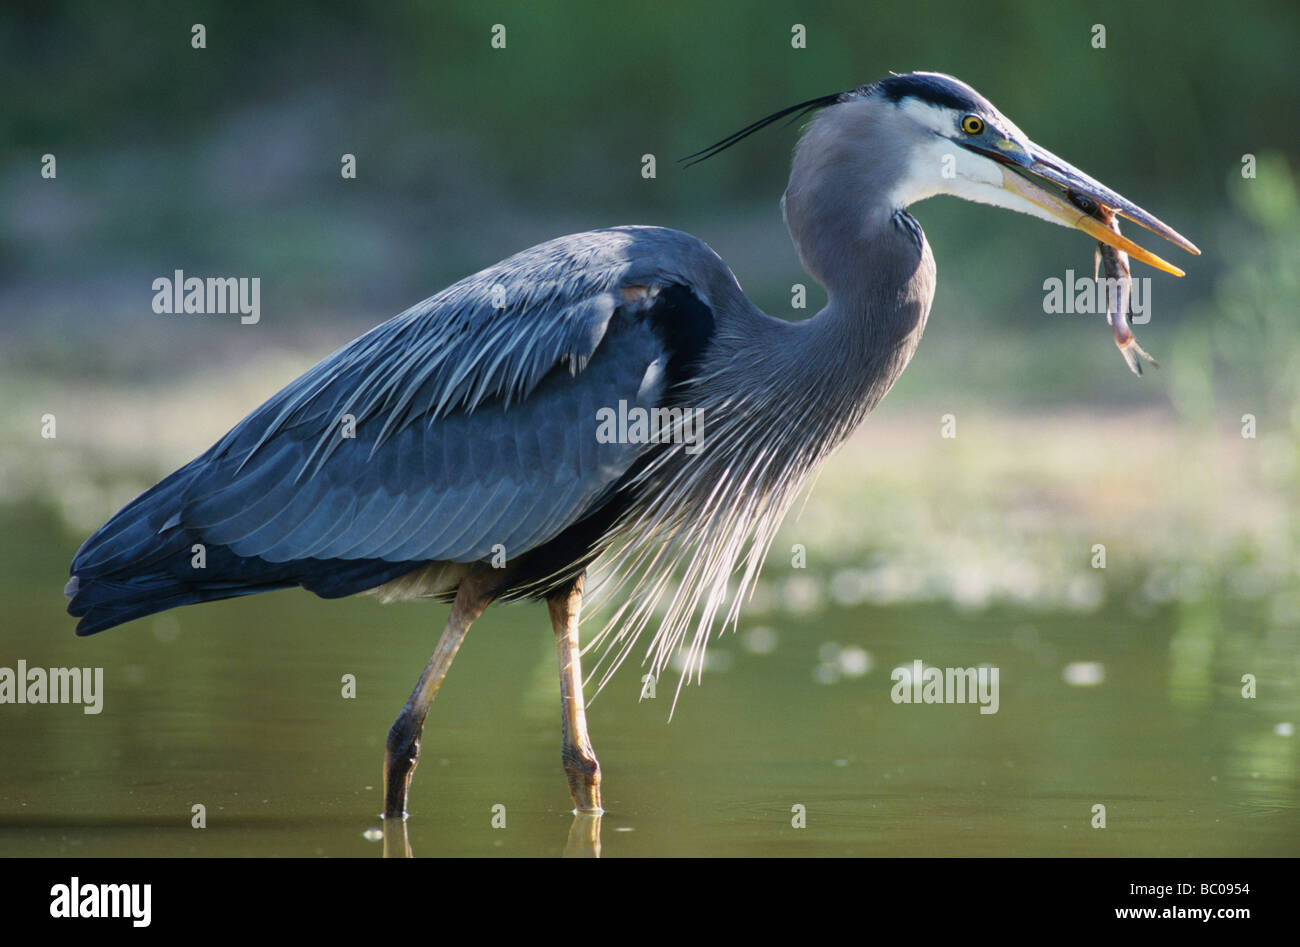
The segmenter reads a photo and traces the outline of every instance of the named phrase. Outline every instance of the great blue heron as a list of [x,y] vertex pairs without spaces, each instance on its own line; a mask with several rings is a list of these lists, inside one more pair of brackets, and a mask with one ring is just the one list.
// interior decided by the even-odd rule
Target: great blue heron
[[586,571],[599,558],[624,602],[603,632],[606,676],[625,658],[660,606],[666,607],[646,655],[656,676],[692,629],[687,668],[697,668],[719,612],[733,625],[784,514],[804,483],[887,392],[914,354],[933,299],[936,268],[924,234],[906,207],[938,193],[991,204],[1069,226],[1178,276],[1181,272],[1079,210],[1086,197],[1195,253],[1197,249],[1162,222],[1035,144],[974,89],[947,75],[915,72],[801,103],[766,117],[692,157],[707,158],[780,118],[818,112],[797,147],[782,207],[803,266],[827,290],[828,305],[797,324],[767,316],[749,302],[721,258],[693,235],[655,227],[620,227],[570,235],[533,247],[445,289],[343,347],[273,396],[206,452],[131,502],[88,540],[74,558],[67,593],[81,636],[175,606],[300,585],[326,598],[371,591],[386,600],[429,595],[453,602],[445,631],[387,739],[384,815],[403,818],[426,714],[471,623],[496,599],[545,598],[558,647],[562,696],[562,759],[577,812],[601,811],[600,769],[586,729],[578,627]]

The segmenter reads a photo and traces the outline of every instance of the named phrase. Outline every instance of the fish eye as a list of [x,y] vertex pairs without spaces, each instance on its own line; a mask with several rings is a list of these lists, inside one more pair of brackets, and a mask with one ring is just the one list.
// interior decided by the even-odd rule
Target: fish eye
[[1085,195],[1072,189],[1067,189],[1066,195],[1070,202],[1085,213],[1094,216],[1098,213],[1099,206],[1097,202]]
[[985,124],[983,120],[977,116],[972,114],[965,115],[961,122],[961,127],[967,134],[974,135],[980,134],[984,130]]

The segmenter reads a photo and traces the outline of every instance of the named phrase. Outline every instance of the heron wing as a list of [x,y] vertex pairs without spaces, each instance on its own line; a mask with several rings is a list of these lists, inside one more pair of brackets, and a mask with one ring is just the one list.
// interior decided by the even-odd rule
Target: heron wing
[[[662,241],[695,238],[650,228],[617,229],[570,236],[543,244],[461,281],[348,344],[273,396],[203,455],[124,509],[84,546],[73,571],[119,567],[147,551],[147,531],[128,529],[132,508],[164,489],[175,507],[153,537],[179,530],[242,556],[279,564],[296,560],[471,561],[488,558],[499,548],[509,558],[545,543],[588,512],[646,449],[645,443],[601,443],[596,436],[598,409],[658,405],[673,378],[667,366],[705,345],[713,321],[681,270],[664,264]],[[123,542],[110,542],[117,521]]]

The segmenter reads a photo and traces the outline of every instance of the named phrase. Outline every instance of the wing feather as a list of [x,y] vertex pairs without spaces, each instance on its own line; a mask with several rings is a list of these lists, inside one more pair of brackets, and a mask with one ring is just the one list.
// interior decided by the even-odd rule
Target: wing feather
[[[597,443],[596,410],[623,402],[651,407],[663,396],[662,380],[646,385],[647,373],[669,354],[642,295],[620,293],[629,266],[627,249],[607,245],[594,253],[587,234],[542,245],[455,285],[346,346],[283,390],[228,434],[195,468],[178,524],[241,555],[281,563],[303,558],[467,561],[486,558],[499,542],[512,557],[544,543],[578,518],[643,452],[646,445]],[[492,293],[504,288],[504,305],[492,306]]]

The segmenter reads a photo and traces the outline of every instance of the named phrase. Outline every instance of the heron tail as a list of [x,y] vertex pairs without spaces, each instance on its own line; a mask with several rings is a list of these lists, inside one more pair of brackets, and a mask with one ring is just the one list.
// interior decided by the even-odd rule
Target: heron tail
[[204,473],[202,457],[161,481],[122,509],[84,543],[74,558],[65,590],[69,614],[81,619],[75,632],[83,637],[141,617],[180,606],[299,586],[325,598],[343,597],[373,588],[427,564],[422,562],[394,562],[376,559],[303,559],[275,562],[256,556],[240,556],[227,546],[206,541],[200,532],[185,524],[183,511],[189,490]]
[[298,584],[286,563],[278,570],[259,560],[257,567],[221,546],[208,547],[179,521],[183,492],[192,475],[189,466],[176,472],[125,506],[83,544],[73,560],[65,593],[69,600],[68,613],[81,619],[77,627],[77,635],[89,635],[143,616],[187,604],[244,595]]

